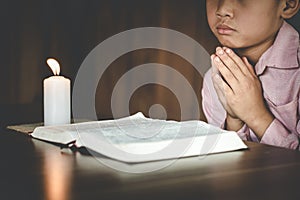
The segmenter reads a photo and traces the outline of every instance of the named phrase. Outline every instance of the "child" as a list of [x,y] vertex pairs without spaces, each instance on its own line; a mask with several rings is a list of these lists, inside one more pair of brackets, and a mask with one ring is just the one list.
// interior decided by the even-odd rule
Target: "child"
[[237,131],[240,137],[245,140],[254,141],[277,146],[294,149],[299,149],[300,127],[300,71],[299,64],[300,58],[299,35],[297,31],[284,20],[295,15],[299,9],[299,0],[206,0],[207,15],[210,28],[223,47],[217,47],[215,54],[211,55],[212,63],[212,68],[205,74],[202,93],[204,112],[209,123],[230,130]]

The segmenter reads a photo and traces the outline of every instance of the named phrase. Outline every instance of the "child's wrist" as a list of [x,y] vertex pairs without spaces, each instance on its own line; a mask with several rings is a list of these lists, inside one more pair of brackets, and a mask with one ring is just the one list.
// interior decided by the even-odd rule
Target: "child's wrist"
[[244,125],[244,122],[238,118],[231,117],[230,115],[227,115],[225,122],[225,129],[228,130],[233,131],[237,131],[241,129]]
[[270,125],[274,119],[274,116],[268,111],[266,111],[263,113],[258,117],[253,118],[251,121],[247,122],[246,123],[248,127],[252,129],[258,138],[261,139],[263,136],[265,132]]

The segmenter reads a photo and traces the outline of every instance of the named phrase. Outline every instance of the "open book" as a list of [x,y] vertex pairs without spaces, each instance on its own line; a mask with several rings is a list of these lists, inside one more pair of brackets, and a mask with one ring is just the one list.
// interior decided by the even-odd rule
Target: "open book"
[[141,113],[124,118],[113,120],[95,121],[64,125],[54,126],[37,127],[31,135],[35,138],[52,142],[75,145],[78,147],[85,147],[93,151],[114,159],[125,162],[130,163],[144,162],[167,159],[172,159],[184,157],[193,156],[230,151],[241,149],[246,149],[247,147],[239,137],[236,132],[226,131],[198,120],[180,122],[168,120],[162,120],[147,118]]

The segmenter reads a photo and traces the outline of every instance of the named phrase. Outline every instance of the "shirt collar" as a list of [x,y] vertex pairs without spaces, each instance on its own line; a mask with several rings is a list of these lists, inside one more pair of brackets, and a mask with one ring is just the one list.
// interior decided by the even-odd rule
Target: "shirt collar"
[[270,67],[282,69],[296,68],[299,67],[298,58],[299,39],[299,35],[297,31],[290,25],[286,22],[284,21],[282,26],[281,27],[273,44],[261,57],[255,67],[255,68],[257,75],[259,75],[263,73],[266,68],[266,67]]

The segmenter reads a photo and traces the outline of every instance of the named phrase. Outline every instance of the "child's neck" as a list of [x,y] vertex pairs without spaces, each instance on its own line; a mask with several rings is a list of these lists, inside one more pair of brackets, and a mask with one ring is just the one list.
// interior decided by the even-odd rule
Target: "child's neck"
[[245,56],[253,66],[254,67],[260,58],[263,54],[268,49],[273,45],[275,38],[276,37],[272,38],[271,38],[260,44],[253,46],[245,48],[235,49],[236,53],[240,56]]

